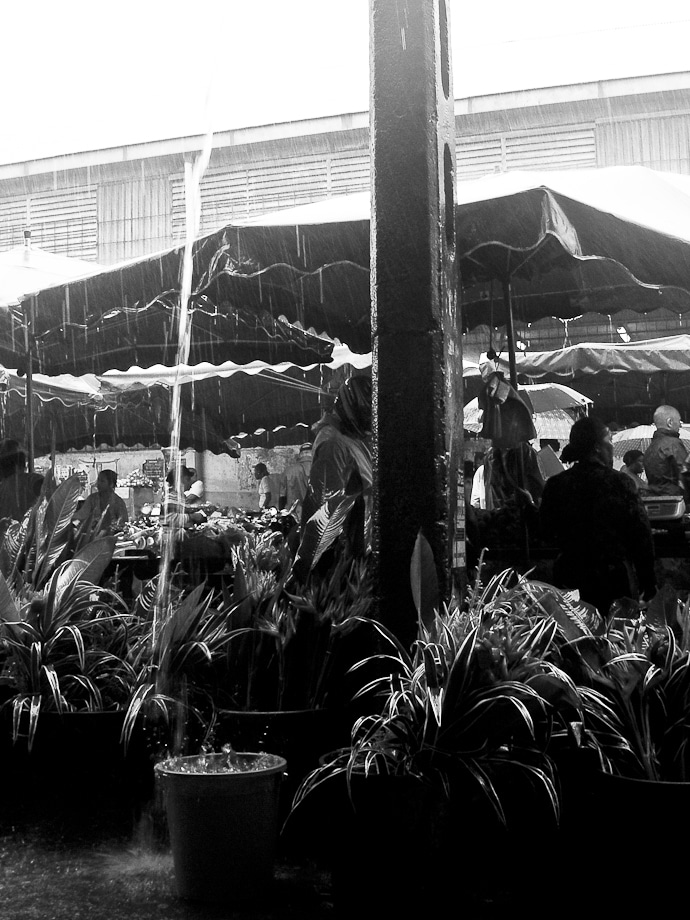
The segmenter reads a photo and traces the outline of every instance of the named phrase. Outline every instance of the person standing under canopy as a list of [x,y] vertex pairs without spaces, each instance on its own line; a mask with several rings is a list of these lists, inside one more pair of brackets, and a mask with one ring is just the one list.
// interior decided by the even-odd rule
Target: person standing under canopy
[[254,467],[254,476],[258,483],[259,506],[259,510],[267,510],[271,505],[272,496],[271,483],[268,469],[265,463],[259,462]]
[[117,475],[114,470],[106,469],[97,474],[96,491],[88,496],[80,508],[74,514],[73,521],[77,523],[88,520],[90,529],[98,528],[111,533],[121,531],[128,520],[128,511],[125,502],[115,491],[117,483]]
[[314,428],[316,434],[312,450],[313,456],[309,479],[309,486],[303,502],[300,541],[296,557],[294,571],[297,576],[303,576],[310,570],[314,557],[326,530],[326,522],[342,519],[342,537],[346,549],[356,558],[366,554],[371,546],[373,471],[372,456],[369,441],[372,428],[372,380],[362,375],[352,377],[340,387],[332,411],[324,415]]
[[6,518],[16,520],[21,520],[26,512],[34,504],[40,493],[43,477],[38,474],[26,472],[26,454],[15,439],[5,439],[0,442],[0,519]]
[[204,483],[197,475],[197,471],[193,468],[186,468],[188,474],[187,478],[189,482],[189,487],[185,489],[184,493],[187,504],[198,504],[202,502],[204,497]]
[[621,468],[621,472],[629,476],[638,490],[646,490],[647,486],[647,482],[642,477],[644,470],[643,457],[645,456],[641,450],[633,449],[627,451],[623,457],[623,465]]
[[581,599],[595,606],[606,617],[615,599],[626,598],[650,600],[656,591],[653,542],[649,521],[637,489],[629,476],[613,469],[613,446],[609,429],[595,418],[588,417],[576,421],[570,432],[570,440],[560,456],[564,463],[574,463],[571,468],[548,479],[545,485],[539,514],[542,533],[546,541],[553,541],[560,552],[554,563],[553,580],[557,587],[578,590]]
[[309,486],[309,480],[312,462],[312,443],[305,443],[300,446],[298,454],[293,463],[289,465],[285,471],[285,495],[281,499],[281,507],[290,511],[299,523],[301,516],[302,505]]
[[680,438],[681,418],[677,409],[668,405],[661,405],[654,411],[653,420],[655,428],[651,443],[643,455],[643,463],[648,485],[648,491],[653,494],[680,495],[687,497],[688,493],[685,480],[688,458],[688,450]]

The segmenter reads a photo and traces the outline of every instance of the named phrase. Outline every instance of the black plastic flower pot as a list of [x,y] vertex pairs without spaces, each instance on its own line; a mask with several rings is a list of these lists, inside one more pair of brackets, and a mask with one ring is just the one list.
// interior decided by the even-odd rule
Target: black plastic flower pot
[[274,865],[279,829],[279,791],[286,765],[285,759],[271,753],[244,753],[236,754],[236,769],[226,768],[228,759],[224,754],[200,755],[174,758],[156,765],[155,772],[162,786],[173,857],[177,891],[181,898],[219,903],[255,903],[269,897],[274,877]]

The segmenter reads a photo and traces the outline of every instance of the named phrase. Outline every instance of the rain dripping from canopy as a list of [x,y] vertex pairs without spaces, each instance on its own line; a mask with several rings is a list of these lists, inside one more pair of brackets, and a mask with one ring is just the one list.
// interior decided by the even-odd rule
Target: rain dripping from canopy
[[[205,135],[202,150],[193,162],[185,161],[185,235],[177,321],[178,338],[177,345],[176,373],[171,392],[170,409],[170,455],[171,465],[175,472],[175,482],[180,484],[182,460],[180,453],[181,411],[181,369],[188,364],[191,344],[191,314],[189,310],[189,300],[192,292],[193,272],[193,245],[199,233],[201,216],[201,180],[209,162],[213,141],[213,133],[209,130]],[[162,533],[162,554],[157,596],[154,610],[153,633],[154,645],[170,609],[169,586],[175,547],[176,534],[174,526],[163,526]],[[158,675],[164,680],[166,675]]]

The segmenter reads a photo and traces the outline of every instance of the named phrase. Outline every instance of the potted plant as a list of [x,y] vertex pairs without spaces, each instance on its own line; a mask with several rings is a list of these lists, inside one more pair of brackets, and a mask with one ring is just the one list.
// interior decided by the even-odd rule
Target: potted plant
[[640,884],[628,874],[631,862],[643,848],[645,839],[658,841],[655,854],[669,880],[682,877],[685,856],[675,842],[677,826],[690,811],[690,601],[678,602],[676,622],[670,627],[642,609],[635,618],[613,620],[601,636],[580,635],[572,638],[565,650],[564,666],[577,684],[582,704],[582,717],[576,753],[580,758],[579,781],[570,785],[565,812],[574,848],[579,849],[603,814],[617,832],[605,858],[612,871],[629,881],[613,895],[616,905],[637,910],[656,904],[671,908],[681,902],[673,883],[661,892]]
[[[385,646],[375,659],[384,671],[361,690],[372,699],[372,711],[354,724],[350,745],[327,759],[303,781],[292,804],[295,811],[340,787],[334,863],[340,896],[369,888],[379,894],[381,907],[389,907],[399,891],[399,906],[422,905],[438,894],[439,904],[455,890],[455,865],[471,866],[463,890],[467,892],[478,878],[488,879],[483,847],[500,846],[504,834],[524,829],[528,815],[532,827],[554,827],[559,813],[558,785],[551,747],[555,737],[579,716],[579,698],[572,680],[549,659],[558,628],[555,622],[531,622],[523,616],[529,599],[523,580],[517,589],[509,588],[510,572],[500,574],[485,587],[478,582],[466,602],[437,610],[435,576],[428,543],[419,537],[412,563],[412,584],[418,612],[418,638],[410,651],[380,624],[373,624]],[[383,887],[375,880],[393,876],[418,879],[415,890]],[[513,857],[498,873],[507,891],[518,876],[506,877],[518,861]],[[454,880],[441,894],[440,887],[444,878]],[[369,657],[354,667],[371,667]]]
[[[60,564],[41,591],[24,591],[17,596],[0,574],[0,594],[2,601],[0,676],[4,697],[3,716],[14,746],[6,768],[31,779],[32,800],[60,786],[74,806],[93,807],[93,802],[112,792],[129,795],[129,770],[120,741],[124,712],[137,676],[128,659],[130,643],[138,625],[120,597],[88,580],[94,569],[88,565],[85,551],[80,558]],[[100,571],[102,560],[94,566]]]
[[302,584],[287,581],[293,556],[279,534],[268,530],[262,534],[250,534],[246,542],[233,549],[234,584],[231,592],[226,592],[224,601],[230,638],[219,679],[219,711],[216,732],[219,743],[229,742],[240,749],[263,750],[287,756],[293,789],[306,771],[316,764],[318,756],[343,739],[353,680],[346,673],[360,639],[354,631],[367,618],[373,600],[368,563],[343,554],[326,573],[313,574]]
[[189,591],[171,585],[161,600],[159,596],[159,575],[149,582],[137,601],[135,612],[145,626],[130,651],[130,658],[136,673],[136,681],[127,708],[123,736],[128,744],[138,722],[146,723],[157,738],[156,743],[160,750],[175,756],[194,753],[206,743],[210,726],[214,724],[217,705],[215,698],[216,683],[213,668],[230,639],[224,611],[215,593],[202,584]]

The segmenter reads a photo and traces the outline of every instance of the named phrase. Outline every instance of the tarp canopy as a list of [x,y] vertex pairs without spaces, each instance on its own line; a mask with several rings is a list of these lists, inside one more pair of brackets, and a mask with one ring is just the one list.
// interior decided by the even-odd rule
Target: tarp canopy
[[[462,292],[462,314],[465,327],[503,324],[502,282],[510,280],[515,318],[533,320],[548,316],[572,318],[590,310],[609,314],[626,308],[645,313],[663,306],[677,313],[690,310],[690,178],[637,167],[494,175],[458,183],[456,221]],[[192,363],[252,360],[295,360],[294,354],[279,354],[277,346],[293,327],[282,327],[280,318],[347,343],[355,352],[370,352],[369,195],[363,192],[285,210],[226,227],[200,238],[194,246]],[[37,297],[36,340],[41,369],[99,372],[134,365],[173,364],[182,246],[115,267],[87,280],[42,291]],[[17,347],[9,338],[7,323],[0,347]],[[256,352],[262,342],[274,345],[268,356]]]

